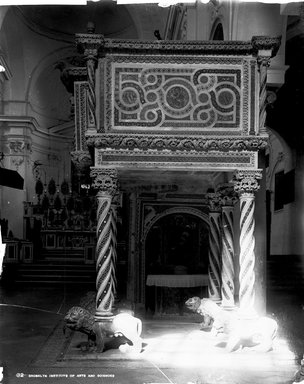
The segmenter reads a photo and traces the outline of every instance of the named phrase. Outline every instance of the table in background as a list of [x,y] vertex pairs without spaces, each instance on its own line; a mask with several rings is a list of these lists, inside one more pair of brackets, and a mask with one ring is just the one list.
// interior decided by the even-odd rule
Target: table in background
[[[204,287],[208,286],[209,279],[208,274],[203,274],[181,275],[176,274],[174,275],[147,275],[146,286],[155,286],[155,312],[157,313],[159,310],[157,304],[157,287],[180,288]],[[162,309],[162,294],[160,300],[160,312]]]

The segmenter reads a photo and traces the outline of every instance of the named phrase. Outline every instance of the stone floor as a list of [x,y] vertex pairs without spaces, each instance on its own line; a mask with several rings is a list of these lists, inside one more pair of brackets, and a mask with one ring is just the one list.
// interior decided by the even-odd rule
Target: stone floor
[[4,368],[5,384],[32,384],[81,383],[90,384],[101,383],[105,384],[142,383],[212,384],[218,383],[229,384],[291,384],[295,373],[299,366],[299,361],[304,351],[304,314],[300,295],[275,292],[269,293],[268,304],[268,313],[279,321],[279,333],[274,345],[273,351],[263,354],[247,350],[227,354],[220,343],[215,344],[209,333],[200,331],[198,323],[186,318],[143,319],[143,330],[144,350],[140,356],[123,355],[118,349],[108,351],[101,356],[83,354],[76,348],[77,340],[73,339],[65,346],[63,358],[59,358],[65,339],[62,333],[61,323],[64,315],[71,306],[78,304],[79,300],[86,292],[84,288],[70,287],[12,287],[8,288],[0,287],[0,363]]

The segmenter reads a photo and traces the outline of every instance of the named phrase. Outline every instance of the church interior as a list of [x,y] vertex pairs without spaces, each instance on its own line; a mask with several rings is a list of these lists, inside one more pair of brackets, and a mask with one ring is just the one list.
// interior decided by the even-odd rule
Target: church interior
[[[3,255],[1,282],[0,361],[11,383],[32,383],[44,374],[46,383],[96,382],[99,373],[106,383],[142,382],[195,383],[290,383],[304,353],[303,303],[304,247],[304,158],[301,108],[304,104],[304,6],[302,2],[272,3],[220,0],[184,2],[164,1],[145,2],[101,0],[69,5],[0,5],[0,219]],[[199,329],[201,314],[190,312],[185,303],[191,297],[206,298],[229,314],[240,308],[241,314],[273,317],[278,322],[280,342],[285,348],[282,356],[275,347],[257,370],[249,355],[215,356],[200,366],[194,378],[180,361],[195,359],[197,344],[189,340],[192,357],[180,357],[179,363],[167,366],[157,348],[145,352],[151,362],[149,368],[139,359],[123,355],[74,352],[71,340],[60,349],[57,341],[64,338],[55,326],[72,306],[77,306],[85,296],[89,299],[95,323],[102,328],[121,306],[141,320],[146,335],[169,328],[164,340],[178,329]],[[238,364],[241,360],[242,369],[233,371]],[[102,338],[96,330],[96,341]]]

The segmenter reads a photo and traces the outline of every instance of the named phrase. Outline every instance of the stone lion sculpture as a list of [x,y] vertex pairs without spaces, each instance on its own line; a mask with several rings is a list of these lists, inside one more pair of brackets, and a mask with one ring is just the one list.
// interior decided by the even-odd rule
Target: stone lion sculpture
[[270,351],[273,346],[273,341],[277,333],[278,326],[276,320],[266,317],[244,317],[239,310],[235,311],[226,311],[210,299],[201,299],[198,297],[192,297],[186,301],[185,305],[189,309],[202,315],[213,319],[213,322],[211,331],[214,336],[216,336],[221,333],[227,336],[226,351],[231,352],[244,347],[254,347],[255,350],[266,352]]
[[94,315],[83,307],[75,306],[69,309],[69,310],[64,318],[65,323],[63,329],[65,334],[67,329],[80,332],[86,334],[88,337],[88,348],[92,348],[99,352],[103,352],[105,345],[105,337],[111,337],[122,338],[124,342],[118,348],[123,352],[134,352],[139,353],[142,348],[142,341],[141,337],[142,327],[142,321],[128,313],[120,313],[112,317],[111,321],[99,323],[95,321]]

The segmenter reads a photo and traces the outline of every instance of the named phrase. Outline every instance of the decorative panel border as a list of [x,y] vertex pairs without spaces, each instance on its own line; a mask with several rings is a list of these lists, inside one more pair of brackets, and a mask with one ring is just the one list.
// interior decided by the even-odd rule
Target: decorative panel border
[[252,125],[251,115],[255,116],[256,105],[249,105],[249,100],[254,99],[254,95],[250,95],[250,83],[255,82],[256,71],[251,69],[256,62],[247,58],[216,56],[212,57],[151,55],[144,56],[138,55],[107,55],[105,59],[105,72],[106,78],[104,107],[105,111],[104,120],[100,125],[105,127],[104,132],[143,132],[158,133],[162,132],[187,133],[199,132],[208,135],[234,135],[238,134],[247,135],[256,129]]
[[240,152],[234,151],[225,152],[213,151],[202,153],[198,153],[194,151],[177,151],[173,152],[167,151],[148,150],[144,152],[140,151],[116,150],[106,150],[96,149],[95,154],[95,167],[105,167],[114,166],[115,168],[138,169],[165,169],[178,170],[187,169],[214,170],[229,171],[237,169],[256,169],[258,164],[258,153],[244,151]]

